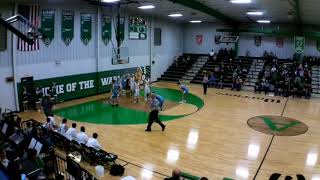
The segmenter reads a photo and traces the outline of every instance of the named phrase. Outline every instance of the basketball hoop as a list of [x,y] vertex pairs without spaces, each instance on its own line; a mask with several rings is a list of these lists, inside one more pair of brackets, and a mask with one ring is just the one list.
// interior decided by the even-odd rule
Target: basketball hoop
[[0,24],[1,24],[6,28],[12,32],[20,38],[26,42],[31,45],[33,44],[35,39],[37,39],[42,38],[42,34],[39,32],[38,27],[37,27],[30,22],[29,20],[22,16],[23,15],[18,14],[18,15],[13,16],[5,20],[0,17]]
[[130,59],[129,56],[129,48],[127,47],[121,47],[119,48],[115,48],[113,49],[112,62],[113,65],[120,64],[128,64]]

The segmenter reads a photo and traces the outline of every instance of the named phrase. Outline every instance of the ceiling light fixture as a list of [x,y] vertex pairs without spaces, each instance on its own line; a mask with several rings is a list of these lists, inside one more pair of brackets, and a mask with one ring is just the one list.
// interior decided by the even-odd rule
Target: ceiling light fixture
[[230,0],[231,3],[238,4],[247,4],[251,3],[251,0]]
[[259,23],[263,23],[267,24],[271,22],[270,20],[260,20],[256,21]]
[[192,20],[188,22],[192,23],[201,23],[203,21],[199,20]]
[[172,17],[182,17],[183,15],[178,13],[176,14],[170,14],[167,16]]
[[106,3],[113,3],[121,1],[119,0],[101,0],[101,2]]
[[143,10],[148,9],[153,9],[156,7],[153,5],[144,5],[137,7],[140,9],[145,9]]
[[245,13],[248,15],[256,16],[260,16],[264,14],[264,12],[260,11],[249,11]]

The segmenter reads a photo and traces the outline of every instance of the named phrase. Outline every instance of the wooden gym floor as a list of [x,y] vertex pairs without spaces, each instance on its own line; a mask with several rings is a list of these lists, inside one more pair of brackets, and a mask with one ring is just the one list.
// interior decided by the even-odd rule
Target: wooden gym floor
[[[281,179],[288,175],[296,179],[296,174],[302,174],[306,179],[315,180],[320,180],[320,166],[318,162],[320,129],[320,100],[316,98],[309,100],[278,97],[272,97],[245,91],[238,92],[225,89],[221,90],[209,88],[207,95],[203,95],[201,85],[189,85],[190,91],[204,100],[205,105],[202,109],[195,113],[177,120],[164,122],[167,126],[165,132],[161,132],[157,124],[153,124],[153,130],[150,134],[144,131],[146,124],[138,125],[108,125],[77,122],[78,127],[84,125],[89,136],[94,132],[100,134],[98,138],[104,149],[118,155],[121,159],[130,162],[126,167],[126,175],[130,175],[140,179],[162,179],[171,174],[172,169],[178,167],[184,172],[198,176],[205,176],[211,179],[221,180],[225,177],[238,180],[247,179],[267,180],[274,173],[282,174]],[[247,123],[247,119],[263,115],[283,116],[299,120],[308,126],[308,131],[302,135],[294,136],[275,136],[262,133],[250,128]],[[67,102],[57,105],[57,108],[66,107],[89,101],[105,98],[105,94]],[[40,112],[21,113],[22,119],[34,118],[44,122],[44,114]],[[177,84],[157,81],[153,86],[177,89]],[[261,100],[263,98],[280,100],[279,103]],[[107,173],[104,179],[121,179],[118,177],[110,177]],[[58,124],[62,118],[56,117]],[[72,121],[70,119],[67,124],[71,125]],[[183,112],[183,107],[177,110]]]

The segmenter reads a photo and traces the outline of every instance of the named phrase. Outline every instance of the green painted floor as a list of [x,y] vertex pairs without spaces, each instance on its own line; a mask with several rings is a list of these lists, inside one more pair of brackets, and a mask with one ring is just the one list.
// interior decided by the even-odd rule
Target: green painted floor
[[[77,121],[84,122],[99,124],[127,125],[132,124],[142,124],[147,123],[148,119],[148,113],[143,111],[128,108],[119,106],[120,107],[114,107],[101,101],[93,101],[73,106],[59,109],[54,112],[57,115],[69,119]],[[181,100],[181,92],[175,89],[161,88],[152,87],[152,91],[163,96],[167,100],[178,102]],[[187,98],[187,103],[195,105],[199,110],[205,105],[202,99],[190,93]],[[162,121],[166,121],[173,120],[190,115],[191,114],[183,114],[179,115],[161,115],[160,118]]]

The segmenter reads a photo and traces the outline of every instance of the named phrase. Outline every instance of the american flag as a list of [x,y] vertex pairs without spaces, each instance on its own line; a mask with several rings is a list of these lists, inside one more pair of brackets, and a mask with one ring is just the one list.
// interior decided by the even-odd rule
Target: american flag
[[[22,15],[23,16],[27,19],[36,27],[39,27],[40,5],[32,4],[30,5],[19,5],[18,8],[18,14]],[[35,39],[34,43],[31,45],[19,38],[18,37],[17,49],[21,51],[32,51],[39,50],[39,39]],[[23,22],[18,22],[21,23],[17,26],[20,26],[20,30],[24,31],[22,32],[25,33],[26,33],[27,29],[28,29]]]

